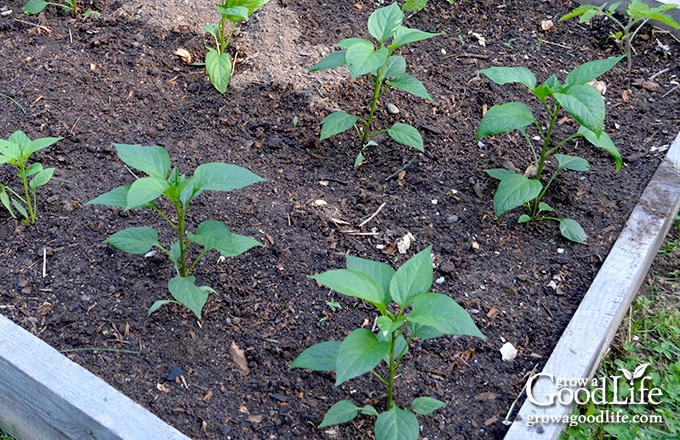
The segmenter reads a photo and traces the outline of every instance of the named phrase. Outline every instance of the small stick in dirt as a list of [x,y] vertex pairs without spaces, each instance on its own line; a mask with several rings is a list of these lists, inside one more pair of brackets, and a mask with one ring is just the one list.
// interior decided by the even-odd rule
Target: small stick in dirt
[[418,158],[419,158],[419,154],[418,156],[413,157],[410,161],[393,173],[383,180],[388,181],[393,178],[406,169]]
[[360,228],[364,226],[376,217],[380,212],[386,205],[386,202],[385,202],[380,205],[380,206],[372,215],[361,223],[359,225]]
[[325,181],[333,182],[346,186],[348,185],[348,182],[339,179],[333,178],[321,178],[318,180]]
[[[502,423],[507,426],[512,424],[514,420],[509,420],[514,411],[514,409],[518,401],[525,391],[528,383],[526,380],[522,389],[519,394],[513,402],[505,418]],[[538,367],[538,362],[528,374],[529,377],[533,375]]]
[[678,89],[679,86],[674,86],[673,88],[668,91],[668,92],[661,96],[661,98],[664,98],[673,92],[677,89]]
[[19,19],[15,18],[14,20],[19,22],[22,23],[36,27],[40,28],[39,29],[44,31],[48,33],[52,33],[52,30],[48,27],[38,24],[33,23]]
[[557,43],[552,42],[547,40],[541,39],[539,40],[539,44],[541,43],[545,43],[559,47],[569,50],[573,49],[569,46],[564,45]]
[[43,256],[42,273],[42,277],[45,278],[46,276],[46,248],[43,248]]

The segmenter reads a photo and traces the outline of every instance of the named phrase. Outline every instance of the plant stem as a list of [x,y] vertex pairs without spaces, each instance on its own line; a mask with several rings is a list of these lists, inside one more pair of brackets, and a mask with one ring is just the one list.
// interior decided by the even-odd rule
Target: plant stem
[[36,215],[35,211],[36,209],[31,199],[28,178],[25,174],[26,169],[25,167],[25,163],[21,163],[17,165],[19,173],[21,176],[24,189],[25,198],[25,202],[28,209],[29,219],[26,219],[31,223],[29,224],[34,224]]
[[393,337],[391,341],[390,347],[389,358],[389,368],[387,388],[388,389],[387,400],[387,409],[389,410],[393,408],[394,404],[393,395],[394,381],[396,370],[397,363],[394,358],[395,347],[397,339],[396,337]]
[[369,115],[364,124],[364,129],[362,134],[360,143],[362,151],[368,141],[370,137],[370,130],[375,111],[376,110],[378,101],[381,95],[381,89],[382,85],[381,72],[382,69],[378,69],[377,75],[374,79],[374,87],[371,106],[369,113]]
[[181,205],[177,200],[175,203],[175,207],[177,215],[177,224],[178,240],[180,249],[179,270],[181,277],[187,277],[186,256],[186,252],[185,223],[185,211]]

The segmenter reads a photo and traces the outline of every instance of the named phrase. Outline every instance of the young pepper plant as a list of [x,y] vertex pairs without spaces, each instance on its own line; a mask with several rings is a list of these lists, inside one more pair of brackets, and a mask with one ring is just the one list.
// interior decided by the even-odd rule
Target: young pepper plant
[[[138,178],[131,184],[118,187],[86,203],[118,207],[128,210],[149,208],[158,213],[176,232],[178,239],[168,248],[160,245],[158,232],[150,227],[131,227],[115,233],[106,239],[107,243],[118,249],[131,254],[146,254],[153,248],[160,249],[174,264],[176,276],[169,280],[168,288],[174,300],[157,300],[148,311],[149,316],[164,305],[172,303],[182,304],[191,310],[198,319],[210,293],[216,293],[210,286],[197,286],[192,273],[200,259],[213,249],[219,251],[222,257],[233,257],[261,244],[256,239],[231,233],[229,227],[220,221],[208,220],[200,224],[194,233],[188,232],[186,223],[189,204],[204,191],[229,191],[242,188],[265,180],[246,169],[235,165],[216,162],[200,164],[191,178],[179,173],[177,167],[172,167],[168,152],[163,147],[120,144],[114,144],[120,159],[130,167],[148,175]],[[202,247],[198,256],[191,262],[188,251],[192,243]],[[170,214],[164,211],[158,201],[163,196],[171,205]]]
[[[205,26],[203,27],[203,31],[210,34],[214,40],[215,47],[206,46],[207,52],[205,60],[206,71],[214,87],[221,93],[225,93],[232,75],[232,62],[229,54],[226,50],[235,30],[237,23],[246,20],[255,12],[270,0],[217,0],[216,4],[216,8],[221,17],[219,23]],[[231,27],[227,35],[227,21],[231,22]]]
[[23,188],[23,196],[8,186],[0,184],[0,201],[12,217],[16,218],[13,207],[24,217],[21,223],[30,224],[35,224],[37,216],[37,206],[36,189],[49,183],[56,168],[44,168],[40,162],[28,163],[32,154],[48,147],[62,139],[53,137],[36,139],[32,141],[23,131],[16,131],[6,140],[0,138],[0,164],[8,164],[13,166],[22,182]]
[[[508,211],[524,205],[530,212],[519,217],[519,223],[542,220],[553,220],[559,222],[561,234],[572,242],[583,243],[588,238],[579,223],[572,219],[545,215],[554,209],[541,201],[559,173],[564,170],[587,171],[590,165],[584,158],[557,153],[556,151],[575,138],[583,137],[594,146],[607,152],[614,158],[617,172],[622,165],[621,155],[607,133],[603,131],[605,115],[605,104],[602,96],[589,82],[610,70],[623,56],[584,63],[567,75],[564,85],[554,75],[538,86],[535,75],[525,67],[493,67],[479,71],[498,85],[517,83],[525,85],[540,103],[547,114],[547,120],[540,124],[529,107],[521,102],[509,102],[491,107],[482,118],[475,141],[483,137],[518,130],[523,136],[531,151],[535,173],[524,175],[505,169],[486,169],[487,174],[500,181],[494,197],[494,210],[497,217]],[[580,126],[577,132],[555,143],[553,136],[558,116],[563,108]],[[558,165],[544,186],[542,179],[547,162],[551,156],[557,160]],[[536,146],[526,131],[532,125],[538,133],[541,145]]]
[[[376,136],[386,132],[397,143],[424,151],[423,139],[418,130],[410,125],[403,123],[396,123],[386,130],[372,131],[375,114],[379,100],[389,88],[393,87],[427,100],[433,101],[422,82],[412,76],[405,73],[407,60],[402,56],[394,54],[397,49],[407,44],[431,38],[439,34],[426,32],[408,28],[402,25],[404,14],[396,2],[388,6],[378,9],[371,14],[368,21],[368,32],[378,41],[378,49],[371,41],[360,38],[347,38],[336,44],[342,49],[328,55],[311,68],[309,72],[347,66],[352,79],[365,75],[369,77],[372,87],[371,102],[368,115],[365,119],[341,110],[333,112],[322,121],[321,138],[323,140],[352,128],[356,129],[360,142],[360,150],[355,161],[355,168],[363,162],[366,148],[376,144],[372,139]],[[356,126],[360,122],[361,128]]]
[[[417,440],[419,431],[418,421],[414,413],[424,415],[443,407],[446,403],[430,397],[416,397],[408,408],[401,408],[395,400],[394,386],[401,361],[415,339],[435,338],[444,335],[467,335],[484,338],[468,313],[449,296],[430,292],[433,275],[433,270],[430,246],[408,260],[396,271],[387,264],[346,255],[346,269],[333,270],[309,277],[341,294],[367,302],[373,305],[379,312],[376,322],[378,333],[362,328],[355,329],[342,341],[325,341],[307,348],[290,365],[290,369],[298,368],[316,371],[336,371],[336,386],[366,373],[371,373],[387,390],[386,409],[380,412],[371,405],[358,406],[348,400],[337,401],[328,411],[318,428],[349,422],[360,413],[376,417],[374,431],[376,440]],[[377,367],[383,364],[384,372],[378,372]]]
[[[59,7],[75,16],[78,14],[78,4],[77,0],[64,0],[61,2],[49,2],[45,0],[29,0],[22,9],[23,12],[28,15],[33,15],[38,14],[43,11],[46,7],[51,5]],[[85,18],[92,16],[95,18],[99,18],[99,13],[92,10],[88,10],[83,14]]]
[[658,7],[652,8],[641,0],[632,0],[628,5],[625,12],[626,20],[619,20],[616,15],[616,9],[620,6],[622,2],[618,2],[614,3],[607,8],[606,3],[598,7],[590,4],[584,4],[579,6],[559,19],[560,22],[573,18],[579,17],[579,23],[587,23],[595,17],[599,15],[605,15],[613,22],[618,29],[618,32],[611,32],[610,36],[616,43],[627,58],[629,71],[632,66],[632,43],[640,30],[649,20],[655,20],[675,29],[680,29],[680,24],[670,15],[665,12],[674,9],[678,6],[672,3],[666,4],[661,3]]

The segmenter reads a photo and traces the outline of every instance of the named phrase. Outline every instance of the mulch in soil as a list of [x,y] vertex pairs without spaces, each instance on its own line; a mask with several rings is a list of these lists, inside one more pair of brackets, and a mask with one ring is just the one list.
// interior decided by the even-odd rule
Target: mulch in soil
[[[494,85],[476,71],[494,65],[525,65],[542,81],[554,72],[561,78],[582,62],[619,54],[603,21],[588,26],[568,21],[547,32],[540,31],[541,20],[556,19],[577,5],[568,1],[488,2],[431,0],[424,10],[407,19],[405,25],[443,35],[404,48],[410,73],[423,81],[437,103],[433,105],[393,90],[383,97],[378,126],[400,120],[417,126],[426,137],[424,154],[382,140],[359,169],[352,168],[357,141],[348,134],[320,142],[319,123],[331,110],[365,111],[367,83],[340,70],[314,76],[305,72],[339,40],[364,35],[367,17],[378,6],[365,1],[272,0],[236,34],[230,49],[238,61],[233,86],[222,96],[211,87],[202,69],[185,65],[172,53],[181,46],[200,56],[204,53],[201,29],[182,26],[161,27],[120,12],[121,2],[95,2],[100,20],[75,19],[53,8],[39,17],[23,16],[20,1],[5,1],[0,7],[14,12],[0,17],[0,137],[22,129],[32,138],[57,136],[65,138],[35,158],[57,168],[54,179],[38,193],[40,214],[36,226],[23,226],[1,212],[0,306],[2,313],[58,349],[101,349],[69,352],[68,356],[192,438],[371,438],[372,418],[360,417],[347,425],[317,430],[328,407],[341,398],[383,407],[385,395],[379,383],[367,375],[335,388],[333,374],[286,370],[302,349],[326,339],[341,339],[358,326],[370,327],[376,315],[371,307],[322,288],[305,276],[344,266],[345,253],[398,266],[421,249],[433,244],[436,290],[450,296],[468,310],[488,340],[449,337],[416,342],[405,359],[397,385],[397,401],[404,405],[420,394],[447,401],[445,408],[420,419],[423,439],[501,438],[506,429],[503,420],[530,372],[546,360],[677,131],[679,117],[677,40],[648,28],[637,38],[633,69],[619,65],[603,77],[608,86],[606,128],[626,160],[617,174],[611,157],[580,142],[570,144],[564,152],[582,155],[592,163],[590,172],[561,174],[546,201],[561,215],[577,219],[590,236],[581,246],[562,239],[555,223],[517,224],[517,211],[495,219],[491,200],[496,183],[483,170],[513,164],[523,170],[531,158],[518,134],[473,142],[483,107],[527,97],[520,88]],[[116,156],[112,142],[164,146],[181,170],[190,174],[200,162],[221,161],[242,165],[268,181],[228,194],[205,193],[194,203],[188,223],[193,227],[210,218],[225,221],[234,232],[258,239],[265,245],[217,265],[218,255],[209,254],[194,271],[200,283],[215,287],[199,322],[186,308],[166,307],[147,318],[146,311],[155,300],[169,298],[165,283],[174,274],[169,260],[127,255],[103,243],[107,236],[129,226],[157,227],[165,244],[174,241],[164,223],[150,211],[123,211],[84,203],[134,178]],[[283,30],[295,30],[293,39],[262,41],[275,17]],[[416,239],[405,256],[389,246],[410,232]],[[507,340],[520,350],[514,362],[502,362],[499,349]],[[230,350],[233,345],[245,351],[249,373],[237,368]],[[269,56],[293,47],[324,49],[292,52],[296,58],[282,61]],[[10,167],[0,167],[0,182],[16,184]],[[557,129],[562,136],[576,129],[566,118]],[[385,203],[384,209],[362,229],[357,226]],[[399,114],[389,114],[384,108],[389,101],[400,108]],[[275,70],[304,72],[278,79]],[[332,299],[343,307],[334,311],[326,304]],[[42,275],[43,252],[47,255],[46,277]],[[350,225],[337,226],[330,218],[342,219]],[[376,233],[356,236],[346,230]],[[669,56],[657,42],[670,46]],[[483,47],[474,32],[487,39]]]

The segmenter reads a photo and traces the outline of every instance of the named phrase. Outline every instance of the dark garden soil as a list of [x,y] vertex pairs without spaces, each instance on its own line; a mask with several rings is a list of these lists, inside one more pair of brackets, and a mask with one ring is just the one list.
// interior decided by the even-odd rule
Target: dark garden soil
[[[436,101],[435,105],[393,90],[383,97],[377,123],[379,127],[398,120],[417,126],[426,138],[423,154],[383,139],[381,147],[370,150],[365,164],[355,170],[356,140],[349,134],[319,142],[319,123],[331,110],[366,111],[369,90],[364,79],[350,80],[347,72],[339,69],[307,75],[307,70],[343,38],[366,35],[366,19],[379,5],[367,1],[273,0],[239,29],[230,46],[237,68],[229,89],[223,96],[212,88],[202,68],[189,66],[172,53],[183,47],[200,60],[205,54],[202,26],[219,19],[210,1],[80,2],[103,13],[99,20],[75,19],[53,7],[37,18],[21,14],[22,1],[0,0],[0,138],[22,129],[32,138],[56,136],[65,138],[34,158],[56,169],[54,179],[38,193],[39,221],[30,228],[0,212],[0,311],[56,348],[103,379],[190,437],[215,439],[372,438],[372,418],[362,416],[346,426],[316,429],[330,405],[342,398],[383,407],[385,395],[379,383],[367,375],[335,389],[333,374],[286,370],[301,350],[325,339],[341,339],[357,326],[372,327],[375,310],[318,286],[305,276],[344,266],[345,253],[398,265],[419,251],[433,244],[436,290],[452,297],[469,311],[488,339],[452,338],[418,341],[404,360],[397,386],[397,401],[406,404],[415,396],[428,395],[447,401],[446,407],[420,419],[423,439],[478,439],[502,437],[506,429],[502,422],[530,372],[546,360],[675,135],[680,117],[678,42],[668,34],[648,29],[638,37],[632,72],[623,63],[601,78],[608,84],[606,128],[626,160],[617,174],[611,157],[578,141],[563,152],[582,155],[592,163],[591,172],[561,174],[547,200],[562,216],[578,219],[588,234],[588,244],[576,245],[561,238],[556,222],[517,224],[519,210],[494,218],[492,200],[495,183],[483,170],[512,164],[524,170],[531,156],[518,134],[473,142],[484,107],[526,97],[521,88],[494,85],[476,71],[494,65],[525,65],[542,81],[555,72],[560,79],[580,63],[618,54],[605,21],[588,27],[572,21],[542,32],[540,21],[558,18],[576,5],[566,0],[488,2],[431,0],[423,11],[407,19],[405,25],[443,35],[404,48],[409,73],[422,80]],[[194,202],[189,221],[192,228],[208,218],[225,221],[234,232],[257,238],[265,245],[217,265],[218,254],[209,254],[195,270],[198,281],[219,291],[208,300],[200,323],[187,309],[167,306],[147,319],[146,311],[155,300],[170,298],[165,285],[174,272],[168,259],[127,255],[103,243],[107,236],[126,227],[148,225],[158,229],[165,244],[174,241],[165,224],[150,211],[128,212],[84,203],[135,178],[116,155],[111,142],[164,146],[181,170],[190,174],[201,162],[225,161],[249,168],[268,181],[231,193],[205,193]],[[504,363],[498,350],[508,340],[520,350],[516,360]],[[407,253],[401,256],[392,244],[409,232],[415,239]],[[243,349],[250,372],[239,369],[229,348]],[[11,167],[0,167],[0,182],[17,186]],[[558,136],[573,133],[576,125],[566,117],[557,128]],[[358,226],[385,202],[385,207],[363,227]],[[389,102],[400,108],[396,116],[384,110]],[[335,312],[326,303],[333,298],[343,307]],[[179,367],[183,378],[167,379]]]

